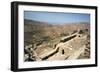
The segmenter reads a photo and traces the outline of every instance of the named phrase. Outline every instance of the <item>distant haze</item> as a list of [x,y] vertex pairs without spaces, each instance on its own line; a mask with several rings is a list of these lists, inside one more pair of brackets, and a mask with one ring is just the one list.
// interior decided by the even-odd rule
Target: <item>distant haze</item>
[[57,24],[70,23],[78,23],[83,22],[90,23],[90,14],[80,13],[69,13],[65,12],[67,13],[59,12],[49,12],[35,11],[24,11],[24,19],[33,20],[44,22],[50,23],[53,24]]

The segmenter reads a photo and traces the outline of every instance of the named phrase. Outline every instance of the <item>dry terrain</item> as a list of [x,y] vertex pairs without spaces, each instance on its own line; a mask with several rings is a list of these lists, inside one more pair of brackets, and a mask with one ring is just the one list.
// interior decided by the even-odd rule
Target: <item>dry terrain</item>
[[59,24],[51,24],[43,22],[28,20],[23,20],[25,21],[24,24],[25,24],[24,27],[24,61],[34,61],[49,60],[47,61],[56,60],[62,60],[79,59],[89,59],[90,57],[90,24],[88,23],[83,22],[77,23],[73,23],[67,24],[69,23]]

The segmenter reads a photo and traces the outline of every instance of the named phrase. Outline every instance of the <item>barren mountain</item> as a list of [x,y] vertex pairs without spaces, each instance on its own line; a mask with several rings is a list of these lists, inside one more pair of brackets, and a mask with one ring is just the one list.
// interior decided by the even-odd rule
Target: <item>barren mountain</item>
[[[59,59],[57,60],[62,59],[60,60],[65,59],[70,59],[74,58],[72,59],[80,58],[78,59],[83,58],[89,58],[90,56],[90,43],[89,45],[90,41],[90,24],[85,22],[76,23],[72,23],[56,24],[52,24],[44,22],[37,21],[33,20],[26,20],[25,18],[24,27],[24,46],[27,47],[25,46],[31,45],[31,48],[34,48],[30,50],[34,53],[30,54],[30,53],[25,51],[25,56],[27,55],[31,56],[29,55],[34,56],[31,54],[35,54],[35,60],[40,60],[41,57],[44,60],[52,60]],[[69,47],[70,45],[71,47],[71,48]],[[85,49],[86,48],[88,49]],[[33,62],[33,59],[32,60]]]
[[[26,44],[30,43],[28,44],[32,43],[32,39],[36,39],[38,40],[39,39],[44,40],[42,39],[46,38],[44,39],[48,41],[50,39],[54,39],[61,36],[66,36],[71,34],[75,32],[76,32],[76,31],[81,29],[82,30],[88,29],[89,31],[90,25],[87,23],[74,23],[66,24],[68,23],[64,24],[51,24],[43,22],[36,21],[30,20],[23,20],[25,21],[24,24],[25,24],[24,27],[24,31],[25,35],[24,33],[25,40],[25,44]],[[34,44],[34,40],[33,41]]]

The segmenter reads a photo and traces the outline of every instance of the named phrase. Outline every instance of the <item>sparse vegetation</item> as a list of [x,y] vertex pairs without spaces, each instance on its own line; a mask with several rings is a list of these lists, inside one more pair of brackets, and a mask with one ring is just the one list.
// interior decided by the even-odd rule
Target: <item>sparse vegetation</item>
[[[66,56],[71,55],[73,52],[77,51],[78,49],[84,45],[86,46],[85,51],[79,55],[79,57],[77,57],[77,59],[87,59],[87,58],[90,58],[90,25],[86,23],[84,24],[84,23],[79,23],[79,24],[63,24],[63,25],[57,25],[55,24],[54,26],[53,24],[44,23],[45,22],[31,21],[31,20],[24,20],[25,22],[24,23],[25,25],[24,25],[24,46],[32,45],[32,46],[30,46],[31,47],[25,48],[24,53],[26,54],[24,56],[25,57],[25,61],[38,61],[38,60],[40,61],[40,60],[42,60],[41,55],[47,54],[45,54],[57,48],[57,50],[54,51],[55,53],[53,53],[53,55],[51,55],[51,54],[49,55],[51,57],[52,56],[52,58],[50,58],[48,57],[48,58],[46,58],[46,60],[51,60],[53,58],[55,60],[56,58],[53,58],[53,55],[55,55],[57,52],[60,52],[60,50],[63,47],[62,52],[61,53],[63,53],[61,55],[63,54],[63,58],[60,58],[60,56],[59,56],[59,59],[68,59],[68,57]],[[65,37],[66,37],[74,34],[76,34],[76,36],[72,38],[69,38],[69,40],[66,40],[64,42],[61,42],[61,39]],[[63,44],[63,46],[60,45],[60,46],[57,46],[62,43]],[[77,37],[77,34],[80,35]],[[73,50],[71,51],[71,47]],[[69,42],[66,44],[67,41]],[[86,36],[86,38],[84,38]],[[66,47],[65,49],[64,47]],[[60,49],[58,50],[58,48]],[[77,33],[77,34],[76,34]],[[81,34],[81,35],[80,34]],[[58,48],[57,47],[58,47]],[[56,51],[56,52],[55,51]]]

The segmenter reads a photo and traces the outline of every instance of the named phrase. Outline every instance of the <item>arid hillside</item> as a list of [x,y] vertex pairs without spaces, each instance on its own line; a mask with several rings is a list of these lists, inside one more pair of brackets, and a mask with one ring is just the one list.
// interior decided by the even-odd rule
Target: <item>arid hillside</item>
[[90,24],[88,23],[83,22],[77,23],[71,23],[67,24],[69,23],[59,24],[51,24],[44,22],[29,20],[23,20],[25,21],[24,24],[24,39],[25,55],[25,61],[31,61],[48,60],[58,60],[75,59],[85,59],[90,58]]
[[[25,40],[25,44],[29,44],[33,42],[33,44],[35,40],[36,43],[36,40],[39,41],[39,39],[44,40],[45,38],[45,42],[47,39],[47,41],[53,39],[64,36],[67,36],[76,32],[79,30],[86,30],[86,29],[90,30],[89,27],[90,29],[90,25],[87,23],[74,23],[70,24],[72,23],[68,24],[59,24],[61,25],[55,24],[50,24],[43,22],[29,20],[25,20],[24,30],[25,36],[24,34]],[[32,40],[33,38],[34,40]]]

